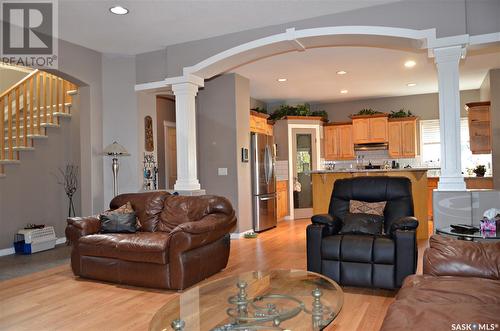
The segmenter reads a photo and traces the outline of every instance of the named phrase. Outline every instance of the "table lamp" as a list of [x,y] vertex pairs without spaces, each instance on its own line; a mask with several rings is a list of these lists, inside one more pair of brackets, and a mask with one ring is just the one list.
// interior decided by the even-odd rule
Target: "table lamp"
[[113,196],[118,195],[118,183],[117,179],[119,167],[118,161],[118,157],[125,156],[130,156],[127,150],[121,145],[115,141],[106,147],[105,147],[102,154],[113,157],[112,161],[113,183]]

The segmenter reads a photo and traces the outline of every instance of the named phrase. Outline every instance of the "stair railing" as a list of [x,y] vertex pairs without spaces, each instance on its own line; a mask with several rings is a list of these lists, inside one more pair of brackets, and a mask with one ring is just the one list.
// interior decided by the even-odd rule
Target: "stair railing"
[[17,160],[18,154],[14,159],[15,147],[29,147],[28,144],[30,136],[41,135],[41,128],[48,126],[60,124],[58,116],[68,114],[66,103],[70,101],[70,97],[67,92],[71,90],[76,90],[76,85],[59,77],[43,71],[35,70],[0,95],[0,139],[0,160]]

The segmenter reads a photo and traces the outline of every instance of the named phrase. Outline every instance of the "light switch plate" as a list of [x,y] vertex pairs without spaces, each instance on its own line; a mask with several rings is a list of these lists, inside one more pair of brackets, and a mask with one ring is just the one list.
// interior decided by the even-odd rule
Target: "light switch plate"
[[218,176],[226,176],[228,175],[228,171],[227,168],[218,168]]

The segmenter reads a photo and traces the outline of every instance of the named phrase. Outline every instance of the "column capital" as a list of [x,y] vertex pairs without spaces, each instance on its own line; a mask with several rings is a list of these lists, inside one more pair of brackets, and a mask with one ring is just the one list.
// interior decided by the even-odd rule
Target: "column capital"
[[173,92],[175,96],[182,95],[180,94],[185,95],[196,96],[198,91],[199,86],[190,82],[184,82],[180,83],[172,84],[171,87]]
[[466,47],[462,45],[456,45],[454,46],[450,46],[435,48],[433,50],[434,62],[437,64],[449,62],[459,62],[461,58],[465,58],[466,51]]

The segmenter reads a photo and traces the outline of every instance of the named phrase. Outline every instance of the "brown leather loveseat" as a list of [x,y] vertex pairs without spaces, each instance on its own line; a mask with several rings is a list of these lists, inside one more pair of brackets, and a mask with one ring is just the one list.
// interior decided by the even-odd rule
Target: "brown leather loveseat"
[[431,331],[436,330],[497,330],[500,323],[500,242],[492,243],[474,242],[464,241],[435,235],[430,238],[430,247],[425,250],[423,264],[423,275],[413,275],[406,278],[401,289],[398,293],[395,302],[390,306],[380,331],[421,330]]
[[162,191],[142,193],[124,194],[115,197],[110,203],[110,209],[114,210],[130,201],[141,226],[136,233],[100,233],[101,223],[98,216],[69,218],[66,230],[66,236],[72,245],[71,264],[74,274],[83,277],[129,285],[182,290],[218,272],[227,266],[230,249],[230,232],[236,224],[235,212],[227,199],[215,196],[177,196]]

